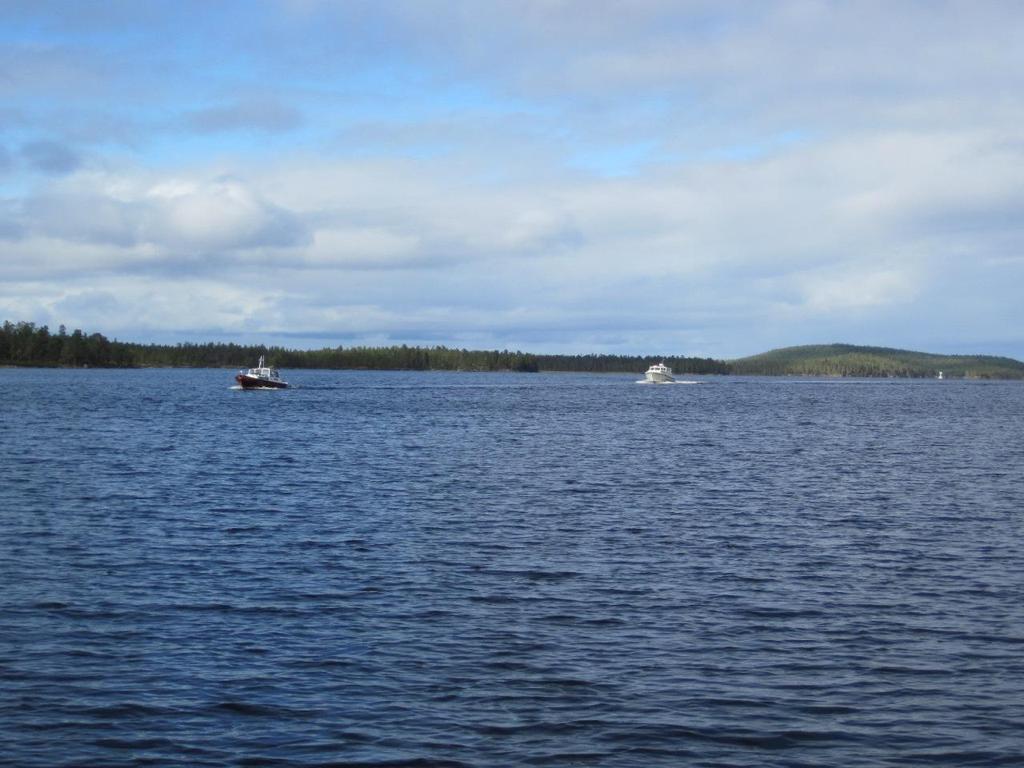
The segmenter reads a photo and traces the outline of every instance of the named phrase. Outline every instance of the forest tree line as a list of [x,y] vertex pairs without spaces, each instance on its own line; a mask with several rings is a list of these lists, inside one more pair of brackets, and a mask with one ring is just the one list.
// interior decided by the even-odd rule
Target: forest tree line
[[7,321],[0,330],[0,365],[29,366],[95,367],[251,367],[263,355],[268,364],[281,368],[516,371],[533,372],[538,370],[537,357],[523,352],[459,350],[440,346],[430,348],[410,347],[406,345],[376,348],[367,347],[331,348],[304,351],[272,346],[219,343],[143,344],[113,341],[98,333],[87,334],[77,329],[69,333],[63,325],[54,334],[47,326],[24,322],[12,323]]
[[113,341],[98,333],[87,334],[78,329],[69,333],[63,325],[54,333],[46,326],[26,322],[12,323],[7,321],[0,330],[0,365],[50,367],[250,367],[263,355],[268,364],[280,368],[477,371],[511,371],[524,372],[557,371],[608,373],[617,372],[641,372],[653,363],[663,360],[679,373],[728,373],[728,366],[720,361],[700,358],[605,355],[541,355],[505,350],[476,351],[438,346],[340,347],[311,350],[295,350],[272,346],[221,343],[143,344]]
[[0,365],[13,366],[91,367],[193,367],[248,368],[264,355],[268,364],[281,368],[408,370],[624,373],[641,373],[652,364],[663,361],[679,374],[793,375],[851,377],[934,377],[940,371],[953,378],[1024,378],[1024,363],[1009,358],[984,356],[937,355],[884,348],[836,345],[790,347],[732,361],[676,356],[657,357],[599,354],[577,355],[543,355],[504,350],[477,351],[436,346],[342,347],[306,350],[227,343],[138,344],[109,340],[100,333],[68,332],[63,325],[54,333],[45,325],[7,322],[0,329]]

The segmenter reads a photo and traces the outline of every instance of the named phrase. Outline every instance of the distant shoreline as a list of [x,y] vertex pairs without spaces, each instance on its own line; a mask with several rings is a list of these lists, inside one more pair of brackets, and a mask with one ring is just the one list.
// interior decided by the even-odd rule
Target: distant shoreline
[[961,379],[1024,379],[1024,362],[1005,357],[978,355],[943,355],[890,348],[839,344],[788,347],[734,360],[665,355],[618,355],[604,354],[556,355],[504,350],[469,350],[439,346],[341,347],[305,350],[227,343],[138,344],[111,340],[99,333],[85,334],[80,330],[51,333],[48,327],[25,322],[7,322],[0,329],[0,367],[136,369],[151,368],[206,368],[235,369],[249,367],[262,355],[272,366],[287,369],[501,372],[539,373],[544,372],[627,374],[641,373],[653,363],[664,362],[678,375],[804,376],[839,378],[938,378]]
[[[241,366],[223,365],[131,365],[125,366],[20,364],[0,363],[0,370],[114,371],[184,370],[210,370],[233,371],[239,370]],[[820,373],[692,373],[676,371],[678,375],[703,377],[764,378],[820,380],[854,380],[869,381],[902,380],[906,381],[934,379],[938,377],[919,375],[851,375]],[[446,373],[469,374],[491,374],[524,373],[508,369],[482,370],[478,369],[405,368],[327,367],[300,367],[295,370],[321,371]],[[539,375],[553,375],[572,374],[594,376],[643,376],[642,371],[633,370],[586,371],[584,370],[544,369],[530,372]],[[977,374],[960,376],[946,375],[942,378],[948,381],[1024,381],[1024,375]]]

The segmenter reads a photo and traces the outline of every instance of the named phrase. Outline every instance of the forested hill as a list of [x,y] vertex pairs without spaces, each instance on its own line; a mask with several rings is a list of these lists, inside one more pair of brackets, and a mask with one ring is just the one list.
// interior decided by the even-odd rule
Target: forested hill
[[730,372],[739,375],[800,375],[858,377],[898,377],[923,378],[936,377],[940,371],[948,378],[1024,378],[1024,363],[1007,357],[959,355],[942,355],[879,347],[833,344],[789,347],[735,360],[729,361]]

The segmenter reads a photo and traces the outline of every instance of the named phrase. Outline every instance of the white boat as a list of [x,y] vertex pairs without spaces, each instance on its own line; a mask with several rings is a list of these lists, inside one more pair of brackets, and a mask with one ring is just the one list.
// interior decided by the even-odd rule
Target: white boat
[[280,378],[279,370],[265,365],[264,356],[260,356],[257,367],[239,371],[235,378],[239,385],[244,389],[270,388],[274,389],[287,388],[289,384]]
[[650,366],[645,373],[645,381],[652,383],[673,383],[675,380],[672,375],[672,369],[663,362]]

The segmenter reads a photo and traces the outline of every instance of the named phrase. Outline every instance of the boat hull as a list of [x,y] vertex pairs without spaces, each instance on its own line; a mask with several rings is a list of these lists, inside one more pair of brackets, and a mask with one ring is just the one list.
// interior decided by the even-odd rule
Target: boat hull
[[646,375],[646,381],[650,383],[674,383],[674,378],[670,375],[659,373],[652,373],[648,372]]
[[244,389],[283,389],[289,386],[286,382],[264,379],[248,376],[244,374],[238,374],[235,378],[236,382]]

